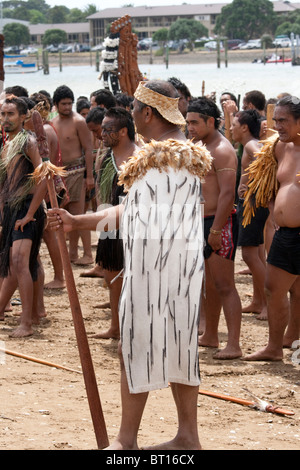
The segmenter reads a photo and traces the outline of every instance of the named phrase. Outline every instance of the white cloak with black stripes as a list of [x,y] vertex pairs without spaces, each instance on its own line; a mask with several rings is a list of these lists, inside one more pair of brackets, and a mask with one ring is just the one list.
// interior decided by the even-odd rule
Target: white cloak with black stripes
[[200,377],[198,355],[198,326],[204,265],[203,254],[203,222],[201,206],[201,179],[184,168],[163,170],[152,168],[142,177],[134,181],[124,202],[125,206],[122,222],[122,233],[124,248],[124,277],[119,309],[122,352],[130,393],[138,393],[166,387],[171,382],[195,386],[200,384]]

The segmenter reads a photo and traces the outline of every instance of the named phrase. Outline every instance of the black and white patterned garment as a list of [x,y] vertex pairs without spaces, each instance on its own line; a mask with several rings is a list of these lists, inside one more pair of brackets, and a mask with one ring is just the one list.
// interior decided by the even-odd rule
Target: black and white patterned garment
[[125,206],[122,222],[122,231],[124,250],[124,277],[119,309],[122,351],[130,393],[138,393],[166,387],[169,382],[180,383],[195,386],[200,384],[200,376],[198,358],[198,325],[203,274],[203,221],[201,207],[201,179],[185,169],[176,170],[170,167],[168,171],[152,168],[141,178],[135,180],[124,202]]

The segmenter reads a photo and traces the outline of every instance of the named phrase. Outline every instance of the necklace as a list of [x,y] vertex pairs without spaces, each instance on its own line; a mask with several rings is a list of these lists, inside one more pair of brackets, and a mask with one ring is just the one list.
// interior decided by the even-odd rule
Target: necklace
[[168,131],[159,136],[160,137],[156,140],[161,141],[164,136],[165,138],[165,136],[175,132],[179,129],[172,129]]

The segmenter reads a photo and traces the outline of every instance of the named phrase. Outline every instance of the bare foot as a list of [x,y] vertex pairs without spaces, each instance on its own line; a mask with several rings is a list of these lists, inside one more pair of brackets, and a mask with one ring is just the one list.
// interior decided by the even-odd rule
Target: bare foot
[[261,313],[263,308],[262,306],[254,302],[253,302],[249,304],[249,305],[242,308],[242,313]]
[[242,359],[245,361],[281,361],[283,358],[283,353],[281,349],[281,351],[277,351],[271,350],[268,346],[256,352],[246,356]]
[[99,333],[95,335],[91,336],[92,338],[99,339],[119,339],[120,337],[119,332],[117,332],[113,330],[109,329],[109,330],[102,332]]
[[99,277],[101,278],[105,276],[103,276],[103,272],[101,267],[97,265],[93,268],[87,271],[80,273],[80,277],[92,277],[90,278]]
[[252,275],[252,274],[249,268],[245,268],[247,269],[244,269],[240,271],[239,271],[235,274],[244,275]]
[[118,451],[125,450],[138,450],[140,449],[136,446],[137,447],[128,447],[119,440],[117,438],[114,442],[104,449],[102,450],[120,450]]
[[5,317],[3,313],[1,316],[0,314],[0,321],[4,321]]
[[[5,308],[5,312],[11,312],[13,310],[10,301]],[[3,318],[4,320],[4,317]]]
[[240,348],[234,348],[226,346],[224,349],[218,351],[213,357],[215,359],[225,360],[229,360],[236,359],[242,357],[242,352]]
[[28,327],[21,325],[19,327],[14,330],[13,331],[9,336],[11,337],[18,338],[31,336],[34,333],[31,327]]
[[91,264],[95,261],[94,260],[92,256],[90,256],[85,255],[80,258],[77,258],[79,259],[73,261],[73,264],[78,265],[82,265],[82,266]]
[[288,337],[284,337],[283,340],[283,348],[292,348],[293,344],[295,341],[299,341],[299,337],[290,338]]
[[46,289],[61,289],[66,287],[66,284],[64,280],[53,279],[55,280],[48,282],[50,283],[45,284],[44,287]]
[[219,342],[218,339],[210,338],[204,334],[198,338],[198,345],[203,347],[207,347],[216,348],[219,346]]
[[144,450],[197,450],[202,450],[202,448],[199,442],[190,442],[186,440],[177,438],[176,438],[172,440],[158,445],[146,447],[141,448]]
[[258,320],[262,321],[266,321],[268,320],[268,316],[267,307],[264,307],[261,312],[256,318]]

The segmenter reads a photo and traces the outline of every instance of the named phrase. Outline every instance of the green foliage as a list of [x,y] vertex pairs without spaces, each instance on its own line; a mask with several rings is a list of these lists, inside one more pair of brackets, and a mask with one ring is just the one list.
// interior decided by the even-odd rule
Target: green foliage
[[44,46],[55,44],[66,43],[67,41],[67,33],[64,31],[60,29],[48,29],[43,36],[43,40],[42,41]]
[[233,0],[233,2],[223,7],[221,13],[217,18],[215,30],[215,33],[219,35],[224,35],[230,38],[237,38],[246,40],[259,38],[266,33],[272,33],[274,29],[275,17],[273,9],[273,3],[268,0]]
[[203,24],[196,20],[192,19],[179,19],[174,22],[171,26],[169,30],[169,39],[174,40],[186,39],[189,41],[191,49],[193,46],[193,44],[196,39],[202,36],[208,36],[208,30]]
[[66,23],[67,21],[67,16],[69,12],[68,8],[64,6],[53,6],[55,7],[49,9],[47,16],[48,20],[48,23],[53,24],[62,23]]
[[46,19],[45,15],[41,12],[33,9],[34,10],[29,10],[29,20],[31,24],[46,23]]
[[265,34],[261,37],[261,41],[262,47],[268,48],[272,47],[273,43],[273,39],[271,35],[267,34]]
[[300,34],[300,23],[297,22],[293,23],[289,21],[285,21],[278,26],[275,33],[277,35],[275,36],[282,35],[286,35],[290,37],[291,33],[294,33],[295,35]]
[[154,33],[152,37],[153,41],[161,42],[165,42],[167,41],[169,36],[169,32],[167,28],[162,28],[154,32]]
[[86,16],[87,16],[84,12],[77,8],[74,8],[70,10],[66,18],[66,19],[68,23],[72,23],[85,22],[86,20]]
[[30,35],[29,28],[26,26],[22,24],[18,23],[8,23],[10,24],[6,24],[3,28],[3,32],[5,39],[5,44],[6,46],[15,45],[22,45],[29,44],[30,42]]

